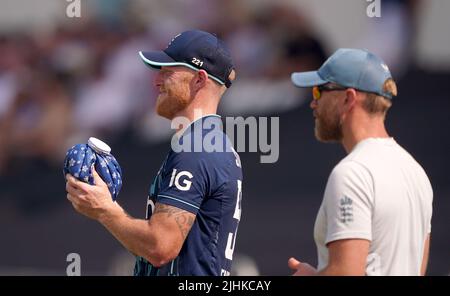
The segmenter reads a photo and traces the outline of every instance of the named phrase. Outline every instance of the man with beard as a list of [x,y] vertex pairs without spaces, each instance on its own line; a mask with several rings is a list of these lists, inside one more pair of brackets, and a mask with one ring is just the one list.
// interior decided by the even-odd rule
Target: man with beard
[[94,170],[95,185],[90,187],[67,174],[67,185],[68,197],[77,211],[102,223],[136,258],[134,275],[229,275],[230,271],[239,220],[241,215],[242,175],[240,159],[222,129],[220,116],[216,114],[220,98],[235,78],[234,67],[229,53],[221,40],[206,31],[190,30],[175,36],[164,51],[138,52],[145,64],[158,71],[154,84],[159,90],[156,113],[170,120],[177,131],[172,140],[172,147],[148,191],[146,220],[131,218],[117,203],[112,202],[107,186]]
[[310,105],[315,116],[315,136],[321,142],[340,142],[348,154],[333,170],[328,180],[323,199],[315,222],[314,237],[318,252],[318,269],[290,257],[288,266],[295,271],[294,275],[425,275],[429,249],[432,209],[432,188],[426,173],[413,157],[389,136],[384,125],[385,116],[392,103],[392,98],[397,95],[396,85],[387,66],[379,57],[365,50],[351,49],[338,49],[317,71],[297,73],[292,73],[292,82],[299,87],[313,87],[313,100]]

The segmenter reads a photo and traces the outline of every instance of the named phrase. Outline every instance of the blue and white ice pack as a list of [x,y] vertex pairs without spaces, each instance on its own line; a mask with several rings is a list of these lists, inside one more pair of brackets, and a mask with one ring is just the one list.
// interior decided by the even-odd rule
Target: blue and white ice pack
[[78,144],[69,149],[64,160],[64,169],[63,167],[64,176],[69,173],[76,178],[82,181],[94,185],[94,179],[91,169],[92,165],[95,165],[95,169],[106,184],[107,184],[113,200],[116,200],[122,186],[122,171],[119,164],[111,153],[111,148],[105,143],[98,139],[92,137],[88,139],[88,144]]

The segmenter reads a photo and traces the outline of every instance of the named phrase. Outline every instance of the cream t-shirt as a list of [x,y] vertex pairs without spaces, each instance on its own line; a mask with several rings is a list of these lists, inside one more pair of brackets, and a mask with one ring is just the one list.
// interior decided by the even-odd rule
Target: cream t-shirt
[[368,138],[358,143],[351,152],[333,170],[328,180],[323,200],[317,216],[314,231],[314,236],[318,251],[318,270],[324,268],[328,263],[328,250],[326,245],[333,241],[345,239],[365,239],[371,242],[366,267],[366,275],[420,275],[425,240],[431,229],[432,203],[433,194],[430,182],[424,170],[407,151],[397,144],[393,138]]

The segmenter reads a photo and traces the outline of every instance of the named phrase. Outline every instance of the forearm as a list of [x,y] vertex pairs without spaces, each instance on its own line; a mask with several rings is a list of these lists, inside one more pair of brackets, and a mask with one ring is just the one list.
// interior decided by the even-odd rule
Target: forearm
[[153,264],[156,265],[157,257],[154,250],[157,250],[157,240],[154,233],[152,231],[148,221],[141,219],[136,219],[130,216],[116,203],[116,207],[101,215],[98,221],[129,251],[135,255],[145,258]]
[[333,268],[329,268],[327,267],[323,269],[319,271],[318,271],[316,275],[319,276],[343,276],[348,274],[343,273],[343,272]]
[[319,271],[317,275],[340,276],[364,276],[366,273],[366,265],[369,249],[370,241],[363,239],[344,239],[331,242],[327,245],[329,252],[329,261],[325,268]]
[[326,267],[323,269],[318,271],[316,275],[317,276],[334,276],[338,275],[337,272],[327,267]]
[[427,266],[428,262],[428,258],[427,258],[422,262],[421,271],[420,275],[422,276],[425,276],[426,274]]
[[317,273],[316,275],[321,276],[363,276],[365,275],[365,271],[357,268],[349,267],[331,266],[329,265],[324,268]]
[[430,235],[429,233],[425,242],[424,247],[423,257],[421,267],[421,275],[424,276],[425,276],[427,268],[429,256],[430,239]]

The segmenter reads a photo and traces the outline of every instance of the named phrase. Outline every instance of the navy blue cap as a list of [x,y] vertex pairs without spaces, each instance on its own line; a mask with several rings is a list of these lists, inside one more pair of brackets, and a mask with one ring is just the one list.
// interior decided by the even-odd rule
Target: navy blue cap
[[335,83],[342,86],[356,89],[367,92],[375,93],[390,99],[396,95],[396,90],[390,91],[387,86],[389,81],[392,81],[392,76],[387,66],[382,59],[366,50],[356,49],[349,49],[341,48],[328,58],[318,71],[302,72],[291,73],[291,79],[294,84],[299,87],[311,87],[328,83]]
[[152,68],[159,69],[163,66],[184,66],[197,71],[202,69],[206,71],[209,77],[227,88],[231,86],[231,82],[229,76],[234,67],[230,54],[222,41],[214,35],[200,30],[192,30],[181,33],[174,37],[165,50],[161,51],[154,51],[146,52],[140,51],[139,54],[145,63]]

